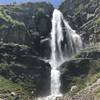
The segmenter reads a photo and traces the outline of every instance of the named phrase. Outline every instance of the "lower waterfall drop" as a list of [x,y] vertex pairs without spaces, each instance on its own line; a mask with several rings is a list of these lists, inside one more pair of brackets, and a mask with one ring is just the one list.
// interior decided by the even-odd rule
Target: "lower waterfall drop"
[[49,61],[49,62],[51,66],[51,95],[42,99],[43,100],[56,100],[56,97],[62,96],[61,92],[60,91],[61,82],[60,81],[60,70],[59,66],[65,61],[69,59],[75,54],[79,52],[82,47],[82,42],[81,37],[77,34],[76,34],[75,30],[74,30],[70,27],[68,23],[64,18],[62,14],[59,10],[55,9],[53,13],[52,23],[51,38],[51,57]]

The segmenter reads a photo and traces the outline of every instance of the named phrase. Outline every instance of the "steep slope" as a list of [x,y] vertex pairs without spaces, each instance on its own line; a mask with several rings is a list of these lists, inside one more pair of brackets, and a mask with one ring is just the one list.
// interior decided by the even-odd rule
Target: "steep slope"
[[91,85],[87,87],[83,90],[79,92],[74,94],[75,95],[69,94],[68,94],[61,100],[99,100],[100,98],[100,80],[99,78],[96,82]]
[[[100,3],[100,0],[65,0],[60,6],[59,8],[67,19],[67,21],[68,19],[70,24],[73,28],[73,29],[77,30],[77,31],[82,37],[86,44],[87,43],[88,43],[96,41],[100,41],[100,38],[98,33],[100,33],[100,5],[99,7]],[[96,36],[96,40],[95,38]]]
[[[28,100],[30,96],[30,100],[35,96],[42,96],[49,95],[50,91],[50,66],[48,63],[41,59],[41,57],[45,57],[49,58],[50,56],[49,40],[50,38],[49,34],[51,30],[51,20],[53,9],[54,9],[52,5],[44,2],[40,3],[28,3],[17,5],[0,5],[0,98],[4,99],[5,98],[8,100],[14,100],[16,96],[21,96],[20,99],[24,100],[22,99]],[[17,95],[11,96],[11,92],[13,92]]]
[[[99,85],[95,85],[95,87],[94,88],[89,90],[89,86],[93,86],[93,85],[100,77],[100,44],[95,44],[97,45],[92,45],[84,49],[78,54],[68,61],[67,61],[63,64],[61,66],[61,83],[62,83],[61,87],[61,91],[65,94],[63,99],[66,100],[66,99],[69,100],[81,100],[79,99],[85,100],[95,100],[94,97],[96,98],[100,95],[97,96],[98,93],[99,93],[98,86],[100,90],[100,88]],[[93,99],[91,99],[91,93],[93,97]],[[94,90],[97,91],[98,91],[98,92],[94,92]],[[85,91],[84,88],[87,88]],[[98,100],[97,98],[96,100]]]
[[[37,51],[40,56],[49,56],[50,51],[48,43],[49,41],[49,34],[51,30],[51,20],[53,9],[54,9],[52,5],[44,2],[40,3],[29,3],[17,5],[0,5],[0,40],[7,43],[10,42],[21,44],[25,44],[31,47]],[[41,49],[40,51],[41,48],[44,52],[41,53]],[[48,52],[45,51],[48,50]]]
[[[96,80],[98,80],[100,77],[100,38],[100,0],[65,0],[60,6],[59,8],[64,15],[64,16],[69,22],[69,23],[72,27],[72,28],[76,30],[78,34],[82,37],[84,45],[85,45],[85,49],[81,50],[81,52],[68,61],[61,65],[61,84],[62,82],[61,90],[65,95],[63,96],[65,97],[60,99],[63,100],[98,100],[100,99],[99,94],[99,90],[100,89],[99,85],[100,83],[97,83]],[[96,85],[96,83],[99,84],[94,86],[94,82]],[[99,87],[99,89],[97,88]],[[90,87],[92,88],[89,88]]]
[[[34,53],[30,47],[23,45],[13,44],[9,43],[9,44],[4,43],[0,43],[0,80],[3,80],[1,81],[0,82],[0,94],[5,93],[15,92],[16,94],[17,92],[24,93],[26,95],[31,95],[32,90],[33,91],[35,96],[39,95],[44,96],[44,95],[48,95],[50,91],[50,65],[42,60],[35,56],[34,57]],[[12,85],[16,85],[13,89]],[[2,84],[4,81],[4,86],[2,86]],[[4,80],[1,79],[4,78]],[[7,84],[6,82],[7,80]]]

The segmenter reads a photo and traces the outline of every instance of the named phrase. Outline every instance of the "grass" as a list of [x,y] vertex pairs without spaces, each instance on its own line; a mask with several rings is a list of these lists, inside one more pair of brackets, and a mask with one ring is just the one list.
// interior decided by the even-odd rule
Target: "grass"
[[0,29],[5,29],[9,27],[6,25],[2,25],[1,24]]
[[89,74],[87,78],[85,83],[87,87],[88,86],[91,85],[97,81],[98,78],[99,80],[100,76],[100,73],[95,73],[97,74],[91,75]]
[[[3,19],[6,23],[18,26],[24,26],[25,28],[25,24],[22,22],[20,22],[11,18],[11,16],[6,13],[7,11],[7,9],[1,8],[0,9],[0,19]],[[0,28],[4,28],[6,27],[2,26]]]
[[10,92],[15,91],[13,92],[18,91],[22,91],[22,87],[19,85],[15,83],[14,83],[11,81],[7,79],[0,75],[0,93],[4,93],[9,91]]
[[9,64],[4,63],[0,63],[0,71],[2,69],[3,70],[7,69],[8,65]]
[[[0,77],[0,94],[5,95],[6,94],[10,94],[12,92],[18,93],[22,93],[23,94],[22,98],[26,98],[25,100],[29,100],[27,98],[29,97],[33,97],[33,94],[31,93],[34,89],[35,92],[36,87],[33,81],[34,80],[32,80],[27,77],[26,76],[24,81],[19,78],[18,77],[17,82],[13,82],[10,78],[8,74],[7,75],[3,74],[1,74]],[[6,71],[5,72],[8,70],[11,70],[8,64],[6,63],[1,63],[0,66],[0,72],[4,71],[2,72]],[[13,97],[8,97],[11,98],[6,100],[12,100],[14,99],[10,99]],[[9,77],[4,77],[7,76]]]
[[[9,93],[13,92],[17,93],[18,92],[26,94],[25,95],[25,97],[31,96],[31,92],[35,87],[33,82],[31,82],[33,81],[28,78],[27,79],[26,78],[24,82],[19,79],[18,78],[18,82],[14,83],[16,82],[12,82],[9,78],[6,78],[2,75],[0,75],[0,94],[4,94],[3,95],[7,93],[9,94]],[[2,70],[5,71],[8,69],[10,70],[9,65],[5,63],[1,63],[0,66],[0,72],[2,72]],[[9,99],[12,100],[14,99]]]
[[100,88],[98,88],[95,92],[95,100],[100,100]]
[[97,26],[100,26],[100,19],[99,17],[96,21]]
[[[3,96],[7,95],[5,94],[10,94],[12,92],[19,93],[24,93],[21,98],[23,98],[20,100],[30,100],[32,99],[27,99],[31,97],[34,98],[31,94],[32,93],[30,93],[26,90],[25,89],[29,88],[27,87],[23,87],[21,82],[19,85],[18,83],[14,83],[11,81],[7,79],[0,75],[0,94]],[[10,95],[7,97],[7,100],[15,100],[13,99],[15,98]],[[22,84],[25,86],[25,83]],[[31,84],[27,84],[28,86]],[[32,89],[32,88],[31,87],[31,89]]]
[[100,60],[93,60],[95,61],[90,61],[89,65],[88,65],[90,68],[90,70],[87,76],[85,76],[87,77],[83,79],[83,81],[79,79],[78,81],[77,79],[77,84],[80,85],[80,90],[81,88],[82,86],[82,88],[86,86],[92,85],[93,83],[97,81],[98,78],[99,80],[100,76]]
[[[83,62],[83,60],[77,59],[76,59],[76,64],[79,64],[75,66],[73,65],[72,63],[72,61],[69,65],[68,62],[63,65],[69,68],[67,70],[66,72],[66,76],[70,78],[71,82],[68,84],[70,84],[69,87],[74,86],[72,85],[76,85],[78,87],[79,91],[90,85],[91,85],[95,82],[100,78],[100,59],[96,60],[91,60],[91,58],[88,62],[88,63]],[[69,76],[73,74],[70,70],[69,67],[72,66],[74,66],[73,68],[77,68],[80,69],[81,67],[85,68],[86,71],[86,68],[89,69],[88,73],[86,72],[85,74],[85,71],[83,75],[86,75],[82,78],[81,79],[81,75],[79,75]],[[91,47],[93,52],[94,51],[97,49],[93,49],[97,47],[98,47],[98,43],[97,45],[93,46],[95,47],[91,46],[80,52],[82,53],[87,52],[91,52],[91,48],[90,50]],[[80,54],[76,55],[75,57],[79,58],[80,56]],[[66,88],[66,92],[68,92],[68,88],[66,86],[67,90]],[[65,65],[68,64],[68,66]],[[79,63],[77,63],[78,62],[79,60]],[[81,69],[80,71],[82,71]]]
[[[22,79],[21,81],[19,78],[17,83],[13,82],[7,78],[6,78],[2,75],[4,74],[0,75],[0,90],[3,90],[0,92],[7,91],[11,91],[9,92],[14,91],[18,91],[16,90],[20,91],[19,90],[26,92],[28,94],[32,93],[31,92],[35,87],[33,81],[26,77],[26,78],[23,83]],[[9,65],[5,63],[1,63],[0,66],[0,72],[4,71],[7,72],[5,71],[10,70]],[[7,76],[7,75],[6,74],[6,76]]]

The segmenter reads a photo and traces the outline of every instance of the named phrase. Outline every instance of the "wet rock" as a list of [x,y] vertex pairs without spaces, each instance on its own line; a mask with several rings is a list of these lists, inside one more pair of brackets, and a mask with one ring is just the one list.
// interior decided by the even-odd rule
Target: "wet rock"
[[78,91],[78,87],[76,86],[72,86],[70,91],[73,92],[77,92]]

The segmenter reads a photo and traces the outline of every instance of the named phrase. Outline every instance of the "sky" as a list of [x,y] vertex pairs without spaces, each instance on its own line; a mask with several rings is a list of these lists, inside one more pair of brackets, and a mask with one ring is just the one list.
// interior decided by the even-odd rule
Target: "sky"
[[14,2],[18,3],[29,2],[40,2],[44,1],[52,3],[55,7],[59,6],[63,0],[0,0],[0,4],[9,4]]

